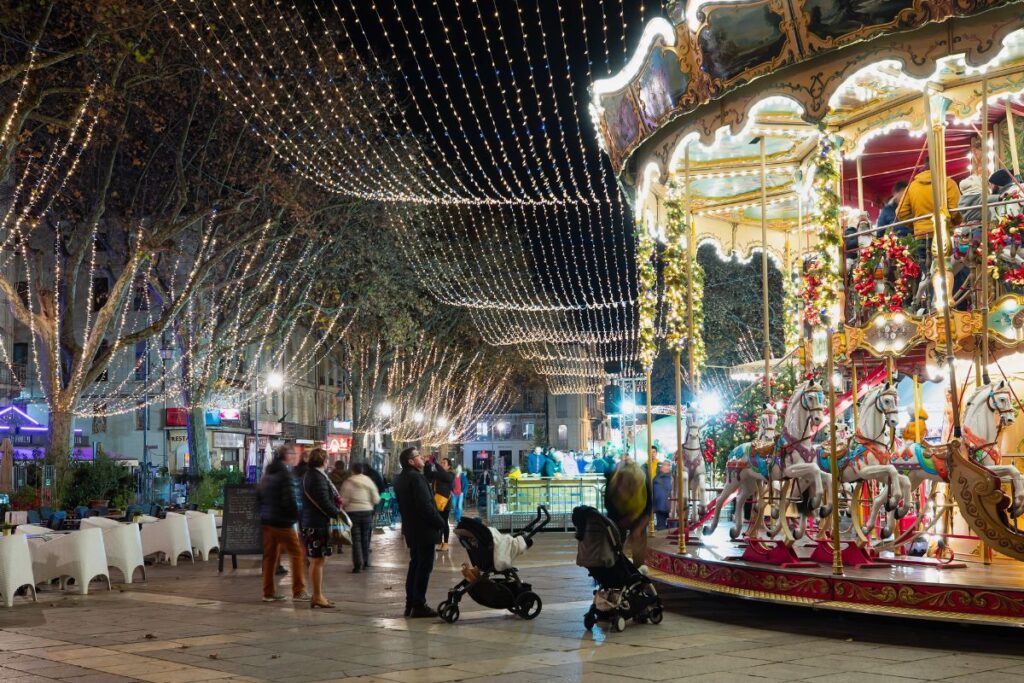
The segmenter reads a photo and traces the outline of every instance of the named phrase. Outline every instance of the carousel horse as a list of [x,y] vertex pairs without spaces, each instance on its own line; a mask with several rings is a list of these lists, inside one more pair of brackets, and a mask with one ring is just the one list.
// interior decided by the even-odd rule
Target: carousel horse
[[[704,535],[712,534],[718,526],[723,505],[733,493],[737,493],[733,524],[729,535],[734,539],[740,535],[743,507],[747,500],[764,488],[771,487],[775,481],[789,480],[796,482],[799,494],[804,497],[802,505],[798,506],[801,516],[800,528],[794,535],[800,539],[806,528],[807,513],[820,505],[822,493],[816,455],[809,460],[802,454],[812,451],[810,444],[814,431],[822,423],[824,407],[821,387],[815,382],[805,382],[795,389],[786,408],[782,439],[764,439],[759,442],[742,444],[733,449],[727,460],[727,482],[717,500],[713,518]],[[760,519],[766,500],[759,496],[758,507],[751,519]]]
[[[909,497],[906,477],[901,478],[895,467],[891,463],[890,443],[889,435],[896,429],[898,410],[898,396],[895,386],[887,382],[870,390],[859,399],[859,420],[853,437],[845,451],[837,454],[838,460],[837,468],[840,483],[851,484],[873,481],[879,483],[879,493],[873,498],[868,523],[863,529],[864,534],[870,533],[879,510],[884,505],[887,512],[894,512],[897,519],[905,515],[908,509],[900,503]],[[820,469],[828,475],[822,477],[823,482],[831,482],[828,452],[821,450],[819,460]],[[888,536],[888,530],[883,530],[883,535]]]
[[[906,478],[906,488],[911,492],[916,491],[925,483],[929,484],[929,495],[936,491],[935,484],[948,482],[948,468],[943,451],[945,447],[933,447],[922,443],[926,428],[927,413],[921,408],[915,417],[904,430],[902,441],[898,441],[890,461],[902,478]],[[918,515],[923,509],[923,500],[916,505]]]
[[990,382],[978,388],[965,403],[962,429],[964,439],[969,449],[972,458],[999,478],[1001,482],[1010,484],[1012,495],[1011,516],[1016,517],[1024,513],[1024,477],[1018,469],[1012,465],[1001,464],[1001,454],[997,446],[998,436],[1003,428],[1012,424],[1015,418],[1015,412],[1009,388],[1003,380],[997,385]]
[[695,411],[687,410],[686,423],[682,448],[682,468],[683,483],[689,510],[696,509],[699,517],[704,515],[706,511],[706,465],[703,454],[700,437],[700,432],[704,425],[703,417]]

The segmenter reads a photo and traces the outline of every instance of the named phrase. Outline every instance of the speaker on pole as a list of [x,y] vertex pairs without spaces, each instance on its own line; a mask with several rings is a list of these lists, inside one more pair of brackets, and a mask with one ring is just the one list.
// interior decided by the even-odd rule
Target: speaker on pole
[[622,394],[621,386],[610,384],[604,387],[604,410],[606,414],[621,414]]

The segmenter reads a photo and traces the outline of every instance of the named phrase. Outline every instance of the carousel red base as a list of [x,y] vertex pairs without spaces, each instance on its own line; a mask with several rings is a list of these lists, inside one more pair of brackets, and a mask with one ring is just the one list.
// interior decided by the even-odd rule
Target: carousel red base
[[817,562],[804,560],[798,556],[792,546],[780,541],[764,541],[756,539],[747,539],[747,543],[742,555],[735,558],[745,562],[774,565],[785,568],[807,568],[819,566]]
[[[890,567],[892,563],[875,561],[866,550],[854,542],[843,542],[840,554],[844,567],[867,568],[883,568]],[[831,542],[818,542],[809,559],[832,567],[834,552]]]
[[[1015,563],[994,567],[972,562],[965,568],[939,574],[932,565],[914,566],[902,563],[884,566],[846,564],[843,576],[833,576],[831,551],[821,563],[803,563],[798,566],[781,563],[753,562],[734,556],[735,550],[727,539],[715,536],[699,547],[692,547],[685,553],[678,553],[677,544],[660,537],[649,544],[647,563],[650,577],[660,583],[693,590],[759,601],[841,611],[1008,626],[1024,627],[1024,568]],[[843,558],[858,559],[852,552],[844,549]]]

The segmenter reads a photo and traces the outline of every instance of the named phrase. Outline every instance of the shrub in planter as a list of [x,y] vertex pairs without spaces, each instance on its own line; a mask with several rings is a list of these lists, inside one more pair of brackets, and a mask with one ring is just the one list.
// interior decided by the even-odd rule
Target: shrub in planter
[[128,469],[99,451],[92,463],[79,463],[74,466],[66,498],[66,506],[73,507],[87,505],[92,501],[106,500],[115,503],[129,501],[134,497],[134,478]]

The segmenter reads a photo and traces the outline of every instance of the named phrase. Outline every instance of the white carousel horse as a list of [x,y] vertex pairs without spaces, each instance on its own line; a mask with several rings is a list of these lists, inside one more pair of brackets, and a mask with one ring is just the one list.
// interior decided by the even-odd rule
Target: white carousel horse
[[[868,523],[863,530],[865,534],[869,533],[883,503],[888,512],[895,512],[896,517],[902,517],[906,512],[906,508],[900,504],[909,497],[909,490],[903,490],[908,482],[905,477],[901,478],[895,467],[891,464],[890,435],[896,429],[898,410],[898,396],[895,386],[887,382],[869,390],[857,403],[860,407],[858,424],[854,436],[845,452],[838,453],[838,470],[841,483],[856,484],[867,481],[873,481],[879,483],[879,493],[873,499]],[[827,450],[821,449],[818,463],[823,473],[829,473],[822,477],[823,482],[831,483],[830,466]],[[887,529],[882,535],[888,535]]]
[[[806,518],[810,510],[819,506],[822,498],[822,491],[816,453],[808,459],[803,453],[811,453],[810,442],[816,429],[823,420],[823,397],[821,387],[815,382],[806,382],[795,388],[786,410],[782,439],[774,443],[770,439],[763,448],[749,442],[737,446],[729,455],[727,461],[727,482],[717,500],[713,519],[703,532],[710,535],[717,528],[723,505],[733,493],[737,493],[731,538],[737,538],[741,531],[743,505],[765,485],[772,486],[772,481],[792,480],[796,482],[799,493],[805,496],[805,504],[800,506],[801,518],[799,530],[793,534],[800,539],[806,528]],[[752,519],[760,520],[766,500],[760,499]]]
[[1011,516],[1016,517],[1024,513],[1024,477],[1018,469],[1012,465],[1001,464],[1001,453],[996,445],[1000,431],[1014,422],[1015,414],[1009,388],[1003,380],[997,385],[989,383],[978,388],[965,403],[962,428],[964,439],[970,450],[971,457],[979,464],[988,469],[1003,482],[1011,485],[1012,497]]
[[704,516],[706,509],[706,495],[707,487],[705,462],[701,445],[700,432],[704,425],[704,418],[697,412],[688,410],[686,416],[686,423],[682,448],[682,465],[683,487],[686,492],[687,510],[696,510],[698,517]]

